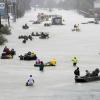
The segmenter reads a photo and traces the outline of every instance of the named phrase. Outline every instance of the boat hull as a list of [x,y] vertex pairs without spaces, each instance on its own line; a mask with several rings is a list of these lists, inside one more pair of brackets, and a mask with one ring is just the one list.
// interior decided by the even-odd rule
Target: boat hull
[[95,76],[91,77],[77,77],[75,78],[75,82],[79,82],[80,83],[85,82],[98,81],[100,80],[100,76]]

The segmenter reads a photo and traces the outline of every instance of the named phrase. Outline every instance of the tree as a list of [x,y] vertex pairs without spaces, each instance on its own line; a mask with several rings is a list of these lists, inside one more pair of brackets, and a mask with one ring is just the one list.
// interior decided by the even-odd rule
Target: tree
[[85,10],[86,11],[90,9],[93,9],[94,4],[94,0],[63,0],[65,1],[60,1],[59,4],[62,8],[67,9],[74,9]]
[[17,4],[16,7],[17,17],[22,17],[25,13],[25,11],[29,10],[31,7],[30,2],[31,4],[31,0],[16,0]]
[[3,45],[6,41],[7,43],[7,39],[3,36],[7,35],[10,35],[11,33],[11,32],[8,26],[6,24],[4,27],[3,25],[0,29],[0,45]]

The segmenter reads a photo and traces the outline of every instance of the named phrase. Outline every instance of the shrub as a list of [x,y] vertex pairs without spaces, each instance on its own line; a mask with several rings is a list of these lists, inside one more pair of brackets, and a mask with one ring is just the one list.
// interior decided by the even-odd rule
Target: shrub
[[0,29],[0,33],[2,33],[4,35],[10,35],[11,33],[11,31],[7,25],[6,25]]
[[4,38],[4,35],[10,35],[11,33],[11,31],[7,25],[3,26],[0,28],[0,45],[5,45],[3,44],[8,41],[6,40],[8,39]]
[[4,45],[5,42],[7,42],[7,39],[4,38],[3,35],[0,35],[0,45]]

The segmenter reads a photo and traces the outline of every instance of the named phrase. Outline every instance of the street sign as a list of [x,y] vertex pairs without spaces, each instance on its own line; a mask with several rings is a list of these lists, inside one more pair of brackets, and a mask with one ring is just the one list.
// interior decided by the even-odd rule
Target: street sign
[[5,9],[5,3],[0,3],[0,9]]
[[5,15],[5,3],[0,3],[0,14],[1,16]]

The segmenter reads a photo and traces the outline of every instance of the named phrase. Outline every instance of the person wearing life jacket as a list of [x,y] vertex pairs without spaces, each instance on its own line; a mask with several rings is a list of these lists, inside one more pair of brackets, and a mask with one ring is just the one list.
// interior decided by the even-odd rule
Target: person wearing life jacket
[[26,86],[33,86],[34,80],[32,76],[33,75],[30,75],[27,82],[26,81]]
[[50,65],[52,66],[56,66],[57,61],[56,60],[54,57],[52,60],[51,58]]
[[34,57],[35,53],[33,52],[32,51],[31,56]]
[[37,58],[37,57],[35,53],[33,52],[32,51],[31,56],[35,61]]
[[76,57],[72,58],[73,67],[74,66],[76,66],[78,62],[78,59]]

